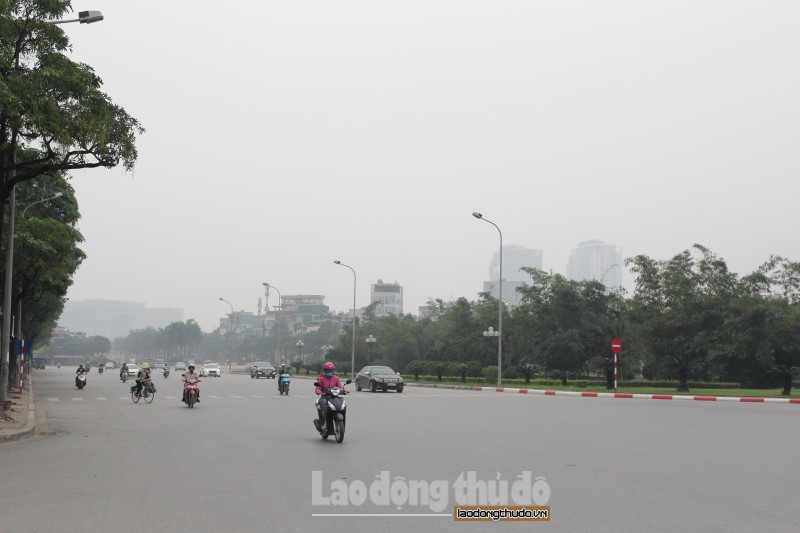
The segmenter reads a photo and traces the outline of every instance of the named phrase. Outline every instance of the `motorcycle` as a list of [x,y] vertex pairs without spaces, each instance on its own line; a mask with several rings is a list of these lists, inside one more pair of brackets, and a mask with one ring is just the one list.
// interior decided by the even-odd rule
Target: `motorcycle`
[[195,403],[198,401],[198,395],[199,393],[197,383],[201,380],[191,380],[186,382],[186,386],[184,390],[184,397],[183,401],[186,403],[189,408],[193,408]]
[[168,367],[165,367],[163,371],[163,376],[164,378],[168,378],[170,371]]
[[[348,392],[343,388],[334,387],[324,391],[315,404],[318,411],[318,418],[314,420],[315,426],[324,440],[327,440],[330,435],[334,435],[337,443],[341,443],[344,438],[346,418],[346,403],[343,397]],[[320,403],[324,401],[328,402],[328,407],[326,419],[320,423],[321,410]],[[314,387],[321,387],[320,382],[315,382]],[[353,381],[349,379],[344,384],[349,384]]]
[[99,366],[101,367],[98,367],[98,372],[101,376],[102,375],[104,371],[104,367],[103,366]]
[[290,374],[286,373],[281,373],[279,379],[278,386],[279,392],[282,396],[285,393],[287,396],[289,394]]
[[76,376],[76,387],[79,389],[83,389],[86,385],[86,377],[85,373],[81,373]]

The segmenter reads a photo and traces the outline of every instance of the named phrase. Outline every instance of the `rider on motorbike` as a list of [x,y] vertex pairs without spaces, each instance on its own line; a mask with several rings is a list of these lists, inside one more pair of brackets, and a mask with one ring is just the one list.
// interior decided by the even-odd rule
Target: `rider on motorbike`
[[137,396],[141,394],[142,389],[145,380],[151,379],[150,370],[149,364],[145,362],[141,366],[136,378],[136,392]]
[[86,374],[87,370],[84,366],[83,364],[80,364],[78,369],[76,371],[76,385],[77,387],[78,379],[78,375],[85,374]]
[[[186,386],[187,382],[192,381],[196,383],[200,383],[199,375],[195,373],[195,365],[191,363],[188,367],[188,371],[184,374],[183,378],[184,386],[184,391],[182,400],[185,404],[186,400]],[[196,401],[198,402],[200,401],[199,394],[199,387],[197,390]]]
[[[322,395],[327,390],[334,387],[342,388],[342,384],[338,376],[334,375],[335,365],[331,362],[326,362],[323,367],[324,372],[316,379],[320,386],[315,388],[315,393],[321,397],[317,399],[317,403],[320,407],[319,411],[319,418],[313,422],[316,428],[322,434],[328,410],[328,403]],[[341,393],[347,393],[343,388]]]
[[285,363],[284,363],[282,364],[281,364],[280,368],[277,373],[278,377],[278,388],[280,391],[281,380],[280,378],[282,374],[289,374],[290,371]]

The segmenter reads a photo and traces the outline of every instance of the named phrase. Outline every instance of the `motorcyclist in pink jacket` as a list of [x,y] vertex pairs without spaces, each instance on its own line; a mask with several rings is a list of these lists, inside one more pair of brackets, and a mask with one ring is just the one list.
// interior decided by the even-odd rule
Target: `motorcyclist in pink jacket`
[[[331,362],[326,362],[323,367],[324,372],[316,379],[320,386],[315,388],[315,392],[318,396],[322,395],[324,391],[334,387],[342,388],[343,386],[338,376],[334,375],[335,365]],[[323,432],[324,424],[327,415],[328,407],[328,402],[321,396],[317,401],[319,417],[314,422],[316,429],[321,433]]]

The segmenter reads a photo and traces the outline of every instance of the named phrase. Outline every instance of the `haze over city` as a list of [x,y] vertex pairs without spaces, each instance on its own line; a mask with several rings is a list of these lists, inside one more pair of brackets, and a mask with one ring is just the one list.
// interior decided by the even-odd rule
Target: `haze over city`
[[[698,242],[712,249],[738,274],[748,274],[774,254],[800,260],[794,212],[799,189],[800,75],[796,66],[800,5],[790,2],[713,1],[633,2],[430,1],[178,2],[97,0],[75,9],[101,9],[106,19],[100,24],[63,26],[73,45],[73,59],[90,64],[103,79],[106,92],[144,125],[135,172],[89,170],[73,173],[86,255],[68,298],[133,300],[155,307],[180,308],[209,332],[230,309],[221,296],[239,310],[255,312],[266,281],[286,294],[321,294],[332,311],[349,311],[353,301],[353,274],[332,260],[352,266],[357,273],[357,306],[369,304],[369,285],[381,280],[403,284],[405,312],[413,313],[430,298],[476,298],[488,276],[490,259],[500,246],[496,229],[470,215],[476,210],[502,228],[504,242],[543,250],[543,268],[564,274],[571,249],[592,238],[623,247],[623,258],[641,254],[664,260]],[[623,273],[624,286],[632,289],[632,275]]]

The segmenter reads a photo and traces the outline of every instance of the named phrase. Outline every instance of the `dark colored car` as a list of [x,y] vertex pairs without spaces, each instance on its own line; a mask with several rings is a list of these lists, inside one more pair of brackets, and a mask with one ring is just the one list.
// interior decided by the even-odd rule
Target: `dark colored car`
[[276,369],[271,363],[267,362],[254,362],[251,367],[251,378],[271,378],[275,379],[276,375]]
[[404,386],[403,378],[391,368],[386,366],[366,366],[359,371],[356,378],[356,390],[360,391],[364,388],[368,388],[373,392],[380,390],[385,392],[389,389],[393,389],[400,394],[403,390]]

